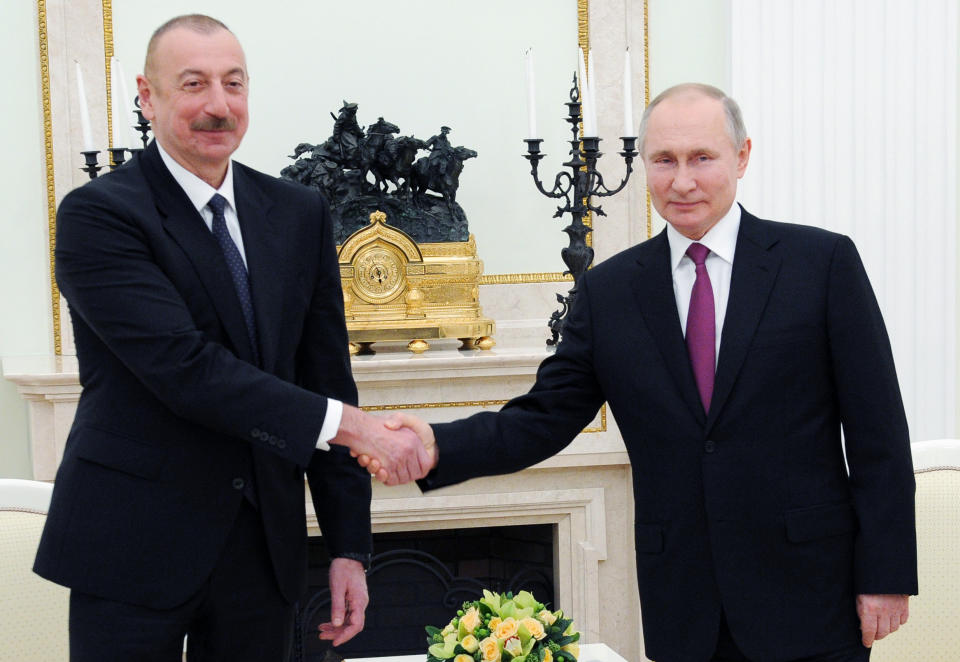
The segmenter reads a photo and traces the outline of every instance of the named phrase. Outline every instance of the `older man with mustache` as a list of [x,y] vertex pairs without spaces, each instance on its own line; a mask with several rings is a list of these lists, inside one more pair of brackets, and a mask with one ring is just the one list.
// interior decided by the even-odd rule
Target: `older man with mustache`
[[248,75],[242,47],[224,24],[204,15],[175,17],[154,32],[138,87],[143,110],[157,139],[127,165],[66,195],[58,212],[56,277],[70,307],[83,391],[56,480],[52,504],[34,568],[40,575],[70,587],[70,660],[179,661],[186,634],[189,660],[284,661],[290,649],[293,607],[306,586],[305,474],[307,480],[330,557],[331,618],[321,635],[339,645],[362,629],[367,598],[364,568],[371,552],[370,477],[352,461],[347,451],[375,453],[400,480],[424,474],[430,458],[414,434],[392,432],[356,408],[357,393],[351,374],[339,276],[327,203],[314,191],[260,173],[230,160],[247,128]]

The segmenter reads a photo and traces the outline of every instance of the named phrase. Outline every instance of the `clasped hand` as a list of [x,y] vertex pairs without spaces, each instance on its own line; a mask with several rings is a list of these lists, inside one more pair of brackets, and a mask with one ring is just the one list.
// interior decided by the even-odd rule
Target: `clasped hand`
[[406,414],[394,414],[384,419],[365,413],[359,409],[345,404],[338,434],[331,442],[348,447],[352,456],[375,477],[386,485],[400,485],[425,477],[437,463],[437,453],[433,433],[429,425],[417,418]]

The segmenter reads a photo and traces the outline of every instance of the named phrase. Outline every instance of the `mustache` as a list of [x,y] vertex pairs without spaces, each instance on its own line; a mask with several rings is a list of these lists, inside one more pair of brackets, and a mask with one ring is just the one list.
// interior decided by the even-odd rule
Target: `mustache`
[[235,118],[229,117],[207,117],[193,121],[190,126],[191,130],[210,131],[231,131],[236,129],[237,123]]

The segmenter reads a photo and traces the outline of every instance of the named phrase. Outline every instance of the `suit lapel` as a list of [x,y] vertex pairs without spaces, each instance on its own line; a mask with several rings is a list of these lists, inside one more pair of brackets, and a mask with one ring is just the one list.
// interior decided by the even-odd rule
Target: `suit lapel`
[[642,245],[639,259],[639,272],[632,284],[641,315],[653,337],[681,395],[699,422],[703,423],[706,419],[696,386],[680,324],[673,284],[668,240],[665,231],[650,241]]
[[773,249],[778,240],[770,230],[770,225],[759,220],[743,210],[738,234],[727,307],[722,332],[718,364],[710,410],[707,421],[707,433],[715,422],[733,388],[762,315],[780,267],[780,257]]
[[273,203],[238,165],[234,163],[234,191],[247,261],[248,271],[263,368],[269,371],[275,366],[278,343],[277,335],[282,313],[282,279],[277,271],[284,262],[277,219],[270,214]]
[[154,201],[165,229],[187,256],[204,286],[222,323],[225,332],[241,358],[252,361],[252,352],[242,312],[235,291],[232,278],[227,268],[220,247],[189,199],[163,163],[155,144],[151,143],[141,154],[141,161],[146,180],[154,195]]

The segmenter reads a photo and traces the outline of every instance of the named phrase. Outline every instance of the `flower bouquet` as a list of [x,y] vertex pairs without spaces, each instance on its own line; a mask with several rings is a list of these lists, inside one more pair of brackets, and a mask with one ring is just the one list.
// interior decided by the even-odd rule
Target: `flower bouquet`
[[576,662],[579,651],[579,633],[573,630],[573,620],[564,618],[562,610],[551,612],[529,592],[521,591],[515,596],[511,593],[499,594],[484,590],[482,599],[464,602],[457,614],[443,629],[427,626],[428,662]]

